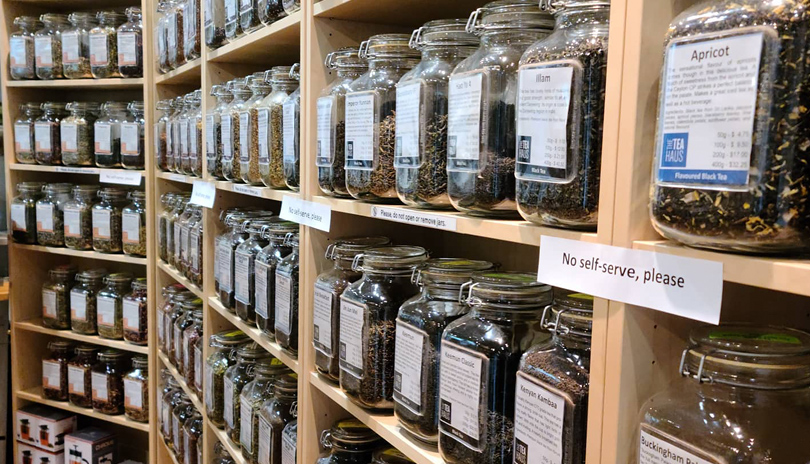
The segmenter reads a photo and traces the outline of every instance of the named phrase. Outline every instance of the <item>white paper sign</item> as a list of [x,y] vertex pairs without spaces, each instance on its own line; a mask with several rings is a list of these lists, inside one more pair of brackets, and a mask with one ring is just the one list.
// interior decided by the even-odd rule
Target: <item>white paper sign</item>
[[385,219],[390,221],[404,223],[413,224],[425,227],[429,227],[443,230],[456,231],[457,227],[456,222],[456,218],[448,215],[433,214],[407,209],[387,207],[372,206],[371,215],[375,218]]
[[722,298],[723,278],[723,266],[720,262],[682,257],[664,254],[544,236],[540,247],[538,280],[548,284],[590,294],[595,296],[650,308],[664,312],[712,324],[719,324]]
[[213,208],[216,196],[215,183],[202,180],[193,180],[192,195],[190,201],[191,203],[208,208]]
[[280,215],[282,219],[295,222],[327,232],[330,230],[331,218],[331,208],[327,205],[300,199],[288,195],[284,195]]
[[233,191],[239,193],[261,198],[264,187],[257,187],[240,184],[233,184]]
[[142,176],[140,171],[114,170],[105,170],[103,169],[99,171],[99,181],[102,183],[108,183],[137,186],[140,185]]

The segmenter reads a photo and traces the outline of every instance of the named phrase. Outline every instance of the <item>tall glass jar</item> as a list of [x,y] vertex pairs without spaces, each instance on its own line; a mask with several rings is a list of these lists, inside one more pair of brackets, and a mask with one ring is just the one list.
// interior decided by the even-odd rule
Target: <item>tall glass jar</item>
[[66,78],[73,79],[91,78],[90,51],[90,41],[89,36],[90,32],[97,24],[96,18],[94,13],[84,12],[75,12],[68,15],[68,20],[72,26],[62,33],[62,55],[63,73]]
[[254,262],[254,299],[256,326],[263,334],[275,340],[275,273],[277,266],[292,250],[290,246],[286,241],[288,234],[297,232],[299,228],[297,223],[286,221],[272,221],[263,229],[262,236],[268,243],[256,256]]
[[731,462],[743,464],[805,462],[810,454],[810,445],[804,433],[810,410],[810,333],[782,327],[736,324],[716,326],[701,326],[692,331],[682,355],[677,379],[666,389],[650,398],[641,408],[639,429],[633,449],[632,464],[660,461],[662,455],[674,457],[669,462],[676,462],[676,457],[698,463],[718,463]]
[[160,404],[159,419],[159,423],[162,437],[169,449],[173,451],[172,434],[172,421],[171,412],[173,408],[179,401],[183,393],[182,389],[168,369],[162,371],[164,382]]
[[203,238],[204,228],[202,207],[196,206],[194,210],[192,218],[189,223],[189,244],[187,254],[187,263],[185,266],[185,275],[190,281],[202,289],[203,261]]
[[20,113],[14,123],[14,133],[15,155],[17,162],[25,164],[36,164],[34,139],[35,129],[34,123],[42,114],[40,104],[29,102],[20,104],[19,109]]
[[236,364],[236,349],[241,345],[246,343],[251,339],[244,333],[237,330],[229,330],[212,335],[208,341],[212,352],[205,361],[204,370],[204,395],[205,409],[212,424],[217,427],[223,428],[225,424],[223,413],[224,409],[224,377],[228,368]]
[[182,292],[188,291],[182,284],[177,283],[163,287],[161,293],[162,300],[156,306],[157,343],[158,350],[166,355],[166,338],[165,321],[169,313],[172,312],[175,306],[175,297]]
[[169,260],[169,264],[178,269],[180,265],[177,259],[180,254],[180,241],[182,229],[180,221],[189,203],[190,197],[184,195],[177,197],[171,215],[167,224],[169,237],[167,251]]
[[69,400],[72,405],[85,408],[92,408],[92,368],[97,359],[98,347],[87,345],[81,345],[75,348],[75,355],[68,364],[68,380]]
[[[123,314],[123,337],[126,342],[136,345],[146,345],[148,342],[148,317],[147,284],[146,278],[137,278],[132,281],[131,292],[124,296],[122,304]],[[162,322],[158,319],[158,323]]]
[[[227,234],[221,242],[217,253],[219,256],[218,262],[219,272],[219,298],[224,307],[233,312],[235,308],[235,251],[250,235],[246,232],[247,228],[252,220],[259,219],[263,216],[251,215],[247,216],[243,215],[234,215],[226,219],[226,226],[231,227],[231,232]],[[267,213],[264,218],[269,219],[273,213]]]
[[532,44],[550,33],[554,22],[550,14],[539,9],[537,0],[497,0],[475,11],[470,17],[468,30],[481,37],[481,46],[475,53],[456,67],[450,77],[448,97],[448,192],[452,205],[458,210],[475,215],[498,217],[516,216],[515,189],[515,110],[518,66],[521,55]]
[[260,4],[260,0],[239,0],[239,24],[242,31],[246,34],[253,32],[264,26],[261,22],[259,18]]
[[182,461],[185,457],[185,447],[184,424],[196,411],[195,407],[190,398],[184,394],[182,399],[179,403],[172,411],[172,438],[175,456],[179,464],[186,464]]
[[201,57],[201,32],[200,28],[201,16],[201,0],[187,0],[185,8],[185,12],[186,16],[184,22],[184,48],[185,60],[189,62]]
[[175,162],[175,172],[186,174],[190,174],[190,143],[189,136],[190,120],[189,116],[191,112],[193,104],[193,93],[189,93],[183,96],[183,110],[178,117],[179,158],[176,154],[176,159],[180,160]]
[[185,464],[202,464],[200,456],[198,459],[198,449],[202,441],[202,435],[204,424],[202,415],[196,409],[188,420],[184,423],[184,447],[185,455],[182,462]]
[[168,245],[170,232],[169,225],[169,221],[173,210],[173,206],[176,199],[175,194],[171,193],[165,193],[161,195],[160,202],[162,209],[158,215],[157,220],[158,257],[164,262],[168,262]]
[[55,340],[48,343],[49,355],[42,359],[42,395],[45,399],[57,401],[68,401],[68,363],[70,355],[74,348],[71,342],[60,340]]
[[161,100],[156,103],[156,109],[161,113],[154,126],[154,134],[156,163],[156,167],[162,171],[168,171],[167,148],[168,141],[167,136],[167,126],[171,109],[171,100]]
[[275,338],[280,347],[294,356],[297,355],[298,349],[299,292],[299,237],[297,233],[288,235],[285,242],[291,248],[291,252],[278,263],[276,269],[274,290],[275,296],[274,313],[275,311],[274,332]]
[[21,16],[15,18],[13,22],[19,29],[11,34],[9,40],[9,70],[11,79],[16,80],[27,80],[36,79],[35,64],[35,41],[34,37],[35,33],[42,25],[38,18],[31,16]]
[[78,185],[73,188],[72,194],[72,198],[65,203],[63,211],[64,223],[64,241],[67,248],[78,250],[88,250],[92,249],[93,232],[92,219],[92,206],[97,200],[98,187],[94,185]]
[[155,46],[156,67],[160,73],[164,74],[172,70],[169,64],[168,47],[168,22],[169,4],[167,0],[158,0],[156,11],[155,30],[154,32],[155,38],[154,42]]
[[268,241],[263,237],[263,231],[269,222],[256,220],[248,224],[246,230],[248,237],[234,249],[234,287],[235,313],[242,320],[249,323],[255,322],[255,294],[254,290],[255,282],[255,259],[257,254],[268,245]]
[[187,257],[189,242],[189,224],[193,217],[198,206],[188,202],[183,212],[175,222],[175,244],[174,267],[183,275],[187,264]]
[[137,422],[141,422],[145,423],[149,421],[149,390],[148,373],[149,361],[146,356],[136,356],[132,358],[132,370],[127,373],[123,379],[124,393],[124,410],[126,417]]
[[237,351],[237,362],[226,371],[223,382],[224,400],[224,411],[225,429],[230,440],[238,446],[240,442],[241,414],[241,393],[243,389],[255,376],[255,363],[273,357],[256,343],[251,343],[241,347]]
[[269,72],[270,82],[272,86],[272,92],[259,104],[262,108],[259,113],[259,168],[263,183],[268,187],[280,189],[287,189],[283,169],[283,103],[297,86],[297,82],[290,77],[291,68],[287,66],[275,66]]
[[133,276],[129,273],[111,273],[104,278],[105,288],[101,289],[97,295],[97,323],[98,335],[103,338],[114,339],[123,339],[123,298],[131,289],[131,284]]
[[366,464],[371,462],[373,451],[381,446],[384,442],[378,435],[357,419],[341,419],[334,423],[331,429],[323,431],[320,444],[325,450],[315,464]]
[[526,349],[551,338],[542,324],[542,313],[552,301],[552,288],[535,280],[535,275],[510,272],[485,272],[474,275],[469,291],[459,299],[470,306],[470,312],[447,326],[442,337],[440,356],[440,376],[439,401],[442,406],[439,418],[439,448],[442,458],[449,463],[507,463],[513,461],[513,446],[515,381],[520,359]]
[[123,378],[128,368],[127,355],[123,352],[113,349],[106,349],[98,353],[98,361],[92,369],[92,386],[93,410],[108,415],[124,414],[124,385]]
[[54,13],[47,13],[40,16],[40,20],[44,27],[36,32],[34,38],[35,42],[36,74],[39,79],[48,80],[63,78],[62,51],[62,44],[61,35],[68,27],[67,15]]
[[392,246],[367,249],[353,260],[353,270],[363,272],[363,278],[346,288],[340,298],[340,386],[351,400],[365,408],[390,410],[393,406],[394,368],[394,357],[397,313],[402,303],[418,293],[418,288],[411,280],[412,272],[427,259],[427,251],[421,247],[409,246]]
[[[266,399],[257,412],[257,417],[254,425],[258,429],[256,435],[258,444],[254,445],[250,460],[252,464],[264,463],[277,464],[287,463],[291,461],[282,460],[283,454],[289,456],[289,443],[285,442],[283,433],[285,428],[297,416],[297,404],[298,378],[297,374],[290,372],[279,377],[273,384],[273,396]],[[293,456],[295,456],[296,443],[292,442]],[[294,458],[290,464],[295,464]]]
[[84,335],[93,335],[97,333],[97,294],[104,286],[104,278],[107,273],[105,269],[92,269],[79,272],[76,276],[76,284],[70,291],[71,330],[76,333]]
[[118,27],[117,34],[117,54],[118,73],[125,78],[138,78],[143,76],[143,35],[142,12],[139,7],[128,7],[125,12],[127,19],[125,23]]
[[183,366],[183,371],[186,384],[193,390],[196,363],[194,347],[198,339],[202,338],[203,332],[203,311],[200,309],[192,312],[192,324],[183,331],[182,340],[183,357],[182,362]]
[[264,73],[258,73],[247,78],[247,82],[252,94],[249,100],[245,103],[244,108],[239,114],[240,120],[240,139],[240,168],[242,181],[250,185],[262,185],[262,180],[259,170],[259,134],[266,131],[267,123],[266,117],[268,113],[261,110],[261,103],[271,90],[271,84],[264,79]]
[[222,173],[224,178],[233,182],[242,182],[241,175],[241,137],[240,139],[241,121],[240,114],[245,107],[247,101],[252,93],[246,84],[247,79],[237,79],[232,82],[230,90],[233,96],[233,99],[221,116],[221,129],[223,149],[222,160]]
[[41,105],[42,115],[35,121],[34,128],[35,158],[37,163],[43,165],[57,165],[61,164],[61,151],[60,122],[66,115],[65,111],[66,105],[60,102],[46,102]]
[[114,11],[102,11],[97,14],[98,22],[98,26],[94,27],[90,32],[89,38],[90,42],[90,63],[91,73],[94,79],[120,77],[118,66],[118,51],[117,28],[124,23],[126,17],[122,14]]
[[141,170],[145,168],[145,145],[144,134],[145,128],[144,105],[143,101],[133,101],[127,104],[127,109],[132,116],[121,122],[120,127],[121,149],[121,165],[124,169]]
[[442,209],[452,208],[447,192],[447,134],[449,77],[456,65],[473,53],[480,42],[476,36],[466,31],[466,20],[458,19],[432,20],[413,32],[409,46],[421,52],[421,61],[413,70],[402,77],[397,85],[396,142],[394,165],[396,169],[396,188],[399,199],[409,206]]
[[204,17],[205,43],[209,49],[217,49],[226,43],[225,30],[225,8],[223,0],[205,0]]
[[93,127],[96,120],[99,108],[98,104],[89,102],[77,102],[68,103],[65,108],[71,113],[60,122],[60,133],[62,161],[64,165],[73,166],[94,166],[94,132]]
[[210,94],[216,98],[216,104],[206,113],[205,134],[206,139],[205,148],[206,146],[207,171],[211,177],[218,179],[225,179],[222,175],[223,140],[222,141],[221,121],[222,117],[233,98],[233,96],[226,85],[213,85]]
[[287,14],[284,10],[282,0],[260,0],[260,6],[259,17],[264,25],[269,25],[287,16]]
[[175,360],[174,355],[175,344],[174,339],[174,323],[186,314],[182,307],[182,303],[198,299],[197,295],[183,288],[174,294],[170,294],[162,309],[163,317],[163,328],[164,332],[163,337],[162,350],[169,360],[174,364]]
[[428,261],[414,276],[414,282],[421,286],[421,293],[406,302],[401,306],[396,323],[396,344],[394,368],[394,412],[403,430],[418,440],[435,445],[438,440],[439,402],[439,368],[441,337],[447,325],[469,312],[469,305],[459,301],[459,293],[470,281],[473,273],[490,270],[494,266],[491,262],[452,258],[439,258]]
[[167,23],[167,46],[169,67],[172,69],[182,66],[186,62],[184,48],[185,43],[186,11],[186,5],[184,0],[169,0],[168,4]]
[[243,387],[240,397],[240,432],[239,439],[242,455],[248,464],[259,464],[258,450],[262,441],[267,439],[261,433],[260,414],[266,402],[279,395],[280,391],[276,388],[284,375],[291,372],[281,361],[275,358],[269,358],[256,363],[254,371],[255,378]]
[[174,322],[172,340],[173,338],[173,354],[171,358],[180,375],[185,375],[187,366],[188,356],[186,340],[184,337],[186,330],[194,325],[196,320],[201,323],[202,300],[198,298],[193,300],[188,300],[180,302],[180,306],[184,313]]
[[144,257],[146,256],[146,192],[138,190],[129,192],[128,196],[132,202],[122,209],[121,224],[122,222],[122,250],[125,254]]
[[76,265],[61,265],[49,270],[49,281],[42,285],[42,325],[50,329],[65,330],[70,329],[70,291],[74,284],[77,271]]
[[[300,107],[301,89],[300,84],[283,103],[283,136],[282,140],[283,160],[283,169],[285,180],[287,187],[294,191],[300,191]],[[292,66],[290,73],[290,77],[300,82],[300,73],[299,75],[300,64],[297,63]]]
[[241,0],[222,0],[224,3],[224,27],[225,37],[228,42],[232,42],[244,34],[240,25],[239,16]]
[[201,106],[202,100],[202,94],[200,89],[193,91],[193,96],[191,101],[192,107],[189,116],[189,165],[187,174],[198,177],[202,177],[202,166],[203,162],[202,151],[202,134],[203,130],[202,123],[202,110]]
[[11,213],[12,237],[16,243],[30,244],[35,244],[37,239],[36,210],[36,203],[43,195],[43,188],[45,184],[41,182],[21,182],[17,184],[16,189],[19,195],[12,199],[10,207]]
[[100,189],[98,195],[100,201],[92,206],[93,248],[96,251],[106,253],[119,253],[123,250],[122,243],[122,215],[123,209],[127,204],[127,198],[128,192],[122,189],[111,187]]
[[281,464],[293,464],[297,463],[297,435],[298,437],[297,428],[297,403],[295,406],[296,410],[293,414],[295,418],[288,423],[284,428],[282,432],[282,453]]
[[36,219],[37,243],[41,245],[59,247],[64,246],[64,210],[65,204],[70,198],[70,194],[73,187],[72,184],[62,183],[47,184],[43,190],[46,196],[36,202]]
[[127,106],[127,102],[108,101],[102,105],[102,114],[94,123],[94,148],[95,162],[96,166],[106,168],[117,167],[121,167],[121,123],[127,120],[126,110]]

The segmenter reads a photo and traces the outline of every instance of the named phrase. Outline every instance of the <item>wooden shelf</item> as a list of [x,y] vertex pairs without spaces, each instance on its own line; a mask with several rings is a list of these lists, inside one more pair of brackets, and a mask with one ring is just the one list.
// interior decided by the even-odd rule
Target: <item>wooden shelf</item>
[[249,464],[244,458],[241,453],[241,449],[234,446],[227,434],[225,430],[218,428],[211,423],[206,416],[206,421],[217,440],[222,443],[236,464]]
[[31,320],[18,322],[13,323],[16,329],[50,335],[56,337],[74,340],[89,344],[107,347],[138,354],[149,355],[149,350],[148,346],[133,345],[122,340],[116,340],[106,339],[96,335],[86,335],[78,334],[69,330],[58,330],[47,328],[42,325],[42,322],[40,318]]
[[195,407],[201,414],[205,415],[205,411],[203,403],[200,400],[195,392],[189,387],[184,378],[179,372],[175,366],[173,366],[167,356],[163,352],[158,352],[158,357],[163,365],[171,374],[181,387]]
[[177,459],[176,454],[168,445],[162,437],[161,435],[159,438],[158,436],[158,441],[160,441],[166,452],[171,460],[172,464],[179,464],[179,461]]
[[[258,344],[277,358],[296,373],[300,374],[298,359],[292,356],[282,349],[277,343],[273,342],[267,337],[254,325],[247,324],[234,314],[229,312],[219,301],[217,297],[209,297],[209,307],[212,308],[233,325],[244,332]],[[299,339],[299,346],[301,342]]]
[[212,62],[243,63],[275,63],[279,65],[291,64],[299,60],[299,49],[301,24],[304,12],[299,11],[267,26],[241,37],[234,41],[215,50],[208,52],[208,60]]
[[199,58],[187,63],[176,69],[164,74],[155,76],[155,84],[172,85],[200,85],[202,58]]
[[394,0],[323,0],[314,4],[314,13],[315,17],[331,18],[371,23],[403,25],[418,27],[429,20],[439,18],[468,18],[470,13],[487,2],[479,0],[455,0],[444,2],[433,0],[412,0],[405,2]]
[[174,280],[183,285],[190,291],[200,298],[204,300],[204,295],[203,291],[192,282],[188,279],[183,276],[173,267],[161,261],[157,262],[158,268],[173,278]]
[[136,172],[140,173],[141,177],[145,177],[145,171],[141,170],[132,170],[107,168],[85,167],[61,166],[51,166],[32,164],[12,163],[8,167],[14,171],[26,171],[49,172],[77,174],[94,175],[99,175],[102,171],[109,172],[124,172],[129,173]]
[[150,432],[150,424],[137,422],[128,419],[125,415],[109,415],[97,412],[90,408],[84,408],[73,405],[68,402],[55,401],[46,399],[42,397],[42,387],[36,387],[28,390],[18,390],[16,393],[17,398],[41,404],[82,415],[88,417],[101,420],[142,432]]
[[71,88],[99,90],[114,89],[123,90],[127,89],[136,90],[143,90],[144,78],[122,79],[110,78],[112,79],[67,79],[45,80],[15,81],[9,81],[6,85],[12,88],[52,88],[56,89]]
[[176,182],[188,184],[190,185],[193,184],[194,180],[201,180],[199,177],[167,172],[156,172],[156,177],[160,179]]
[[285,190],[273,189],[268,187],[250,186],[245,184],[233,183],[229,181],[218,181],[215,183],[216,189],[224,191],[232,192],[255,197],[269,199],[277,201],[281,201],[285,195],[298,197],[300,194],[291,190]]
[[38,245],[32,245],[13,243],[13,249],[39,252],[78,257],[88,259],[117,262],[147,266],[147,258],[137,257],[121,254],[114,254],[102,253],[94,251],[80,251],[67,248],[53,247],[49,247]]

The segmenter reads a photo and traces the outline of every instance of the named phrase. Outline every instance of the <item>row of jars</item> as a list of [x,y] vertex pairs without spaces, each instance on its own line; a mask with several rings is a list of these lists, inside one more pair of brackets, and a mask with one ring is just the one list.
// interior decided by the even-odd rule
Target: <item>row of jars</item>
[[25,103],[20,105],[20,113],[14,122],[14,143],[16,160],[21,163],[28,164],[79,166],[95,166],[105,168],[144,169],[145,159],[144,134],[144,106],[142,101],[123,102],[113,101],[99,103],[78,101],[65,104],[61,102]]
[[256,31],[300,10],[300,0],[206,0],[204,15],[205,43],[211,49],[216,49],[245,35]]
[[202,434],[204,423],[202,415],[168,369],[163,369],[161,373],[162,387],[158,396],[159,405],[158,418],[158,427],[165,443],[179,464],[202,464]]
[[42,14],[39,18],[31,16],[21,16],[14,19],[14,24],[18,29],[11,34],[9,40],[9,72],[13,80],[51,79],[120,78],[138,78],[143,76],[143,41],[141,8],[129,7],[124,14],[116,11],[75,12],[68,15],[53,13]]
[[123,253],[133,256],[146,257],[146,192],[112,187],[99,188],[95,185],[76,185],[65,183],[22,182],[16,185],[18,194],[11,202],[12,238],[18,243],[70,248],[76,250],[92,250],[105,253]]
[[[156,36],[155,47],[157,69],[162,73],[166,73],[200,57],[201,53],[201,33],[200,29],[201,17],[201,0],[160,0],[156,7],[157,18],[155,32]],[[207,10],[210,5],[206,5]]]
[[211,94],[218,101],[206,114],[206,152],[208,173],[214,178],[252,185],[263,185],[270,188],[300,190],[300,108],[299,65],[291,66],[277,66],[267,71],[255,73],[245,78],[238,78],[221,85],[212,85]]
[[355,464],[412,464],[413,462],[398,450],[390,446],[380,437],[363,423],[355,419],[340,419],[333,424],[331,428],[324,430],[321,434],[321,446],[324,450],[315,464],[339,464],[349,462]]
[[192,176],[202,177],[204,158],[201,158],[203,129],[202,122],[202,92],[198,90],[172,99],[158,101],[156,105],[157,110],[162,113],[155,124],[155,144],[156,164],[157,168],[163,171],[171,171]]
[[132,274],[125,272],[109,273],[104,269],[90,269],[79,271],[75,265],[61,265],[49,270],[49,280],[43,284],[41,289],[42,325],[47,328],[59,330],[69,330],[82,335],[97,335],[102,338],[125,341],[135,345],[146,345],[148,341],[147,278],[134,278]]
[[55,340],[48,344],[49,353],[42,360],[42,394],[45,399],[56,401],[64,401],[78,407],[91,408],[96,412],[111,415],[125,414],[127,418],[139,422],[149,422],[149,401],[148,358],[144,356],[131,356],[125,352],[113,349],[103,349],[90,345],[75,345],[69,341]]
[[198,288],[202,288],[203,258],[203,233],[202,210],[201,206],[190,203],[190,195],[181,193],[168,193],[161,196],[161,202],[162,208],[157,218],[158,254],[161,260],[175,268]]

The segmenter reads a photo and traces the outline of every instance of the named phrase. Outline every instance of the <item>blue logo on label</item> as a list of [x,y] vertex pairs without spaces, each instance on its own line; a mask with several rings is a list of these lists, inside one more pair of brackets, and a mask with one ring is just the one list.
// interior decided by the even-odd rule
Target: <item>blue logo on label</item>
[[664,168],[685,167],[687,162],[688,133],[672,133],[663,135],[663,144],[661,162],[660,166]]

